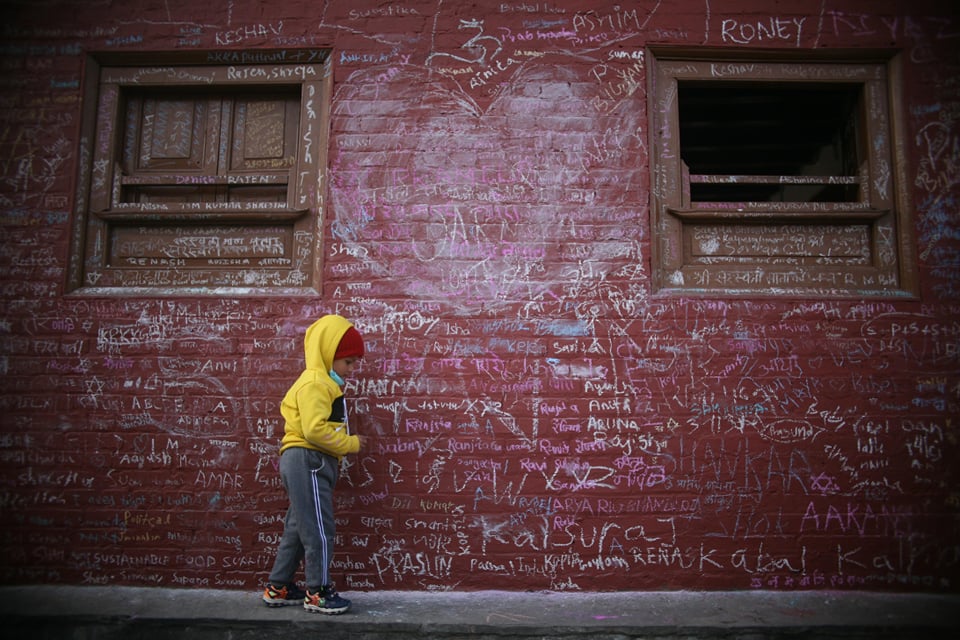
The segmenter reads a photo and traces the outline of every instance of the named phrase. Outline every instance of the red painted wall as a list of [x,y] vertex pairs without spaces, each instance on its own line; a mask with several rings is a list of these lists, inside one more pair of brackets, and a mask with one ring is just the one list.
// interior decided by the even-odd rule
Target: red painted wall
[[[301,2],[107,2],[6,2],[0,63],[0,238],[0,365],[4,382],[0,404],[0,582],[257,588],[270,568],[286,502],[277,474],[278,401],[301,368],[301,333],[322,312],[353,318],[367,338],[368,356],[349,391],[372,446],[346,466],[337,492],[340,589],[862,589],[956,591],[958,584],[958,485],[956,465],[960,395],[960,154],[960,20],[953,2],[831,0],[819,3],[703,0],[682,2]],[[652,43],[790,49],[897,48],[904,58],[907,155],[921,292],[918,301],[656,297],[651,290],[648,141],[644,47]],[[86,51],[224,51],[332,46],[334,72],[322,296],[93,297],[63,294],[76,185],[82,63]],[[477,64],[462,20],[481,20],[489,65]]]

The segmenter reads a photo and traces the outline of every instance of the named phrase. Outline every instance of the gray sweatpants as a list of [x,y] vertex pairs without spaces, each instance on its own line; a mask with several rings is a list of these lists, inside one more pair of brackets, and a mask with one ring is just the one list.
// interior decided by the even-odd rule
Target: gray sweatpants
[[280,474],[288,495],[290,503],[285,519],[284,529],[269,580],[272,584],[285,585],[294,585],[296,570],[303,559],[306,583],[311,589],[330,584],[329,567],[334,551],[335,526],[332,496],[338,475],[338,459],[320,452],[294,446],[282,453],[280,461]]

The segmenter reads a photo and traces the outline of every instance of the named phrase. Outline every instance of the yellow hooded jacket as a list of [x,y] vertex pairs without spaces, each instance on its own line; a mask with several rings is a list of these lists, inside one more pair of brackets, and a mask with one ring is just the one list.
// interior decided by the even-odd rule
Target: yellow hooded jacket
[[357,436],[349,434],[343,393],[339,385],[329,375],[337,348],[343,336],[352,324],[345,318],[335,315],[326,315],[315,322],[306,330],[304,342],[306,368],[287,392],[282,401],[280,411],[285,420],[285,427],[280,452],[292,447],[301,447],[320,451],[341,459],[346,454],[358,452],[360,444]]

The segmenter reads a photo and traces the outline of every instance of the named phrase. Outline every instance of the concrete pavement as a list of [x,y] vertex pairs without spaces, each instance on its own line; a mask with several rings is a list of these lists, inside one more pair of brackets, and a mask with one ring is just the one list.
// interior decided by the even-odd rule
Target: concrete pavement
[[351,611],[341,616],[310,615],[299,606],[266,608],[257,592],[133,587],[26,586],[0,588],[0,613],[5,631],[26,634],[33,640],[73,639],[94,640],[173,640],[250,640],[316,633],[325,640],[424,639],[582,638],[623,640],[637,638],[677,639],[716,638],[752,639],[785,638],[954,638],[960,628],[960,595],[947,595],[825,591],[807,592],[754,591],[714,592],[521,593],[498,591],[464,592],[342,592],[354,602]]

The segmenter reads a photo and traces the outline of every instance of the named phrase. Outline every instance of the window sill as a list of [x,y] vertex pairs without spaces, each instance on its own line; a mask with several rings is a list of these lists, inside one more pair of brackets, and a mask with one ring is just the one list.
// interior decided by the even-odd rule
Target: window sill
[[207,203],[193,206],[176,206],[160,205],[144,208],[139,206],[126,209],[114,209],[92,212],[97,218],[113,223],[144,224],[159,224],[173,222],[247,223],[274,223],[291,222],[299,219],[308,213],[310,209],[292,209],[285,207],[276,208],[255,206],[239,208],[235,205],[219,206]]
[[845,203],[840,205],[832,204],[821,206],[787,203],[788,207],[772,209],[763,203],[729,203],[727,208],[715,208],[716,205],[700,208],[666,208],[668,213],[683,222],[701,222],[737,224],[747,222],[767,223],[769,222],[795,224],[799,223],[858,224],[869,223],[880,219],[891,212],[884,210],[861,208],[854,208]]

